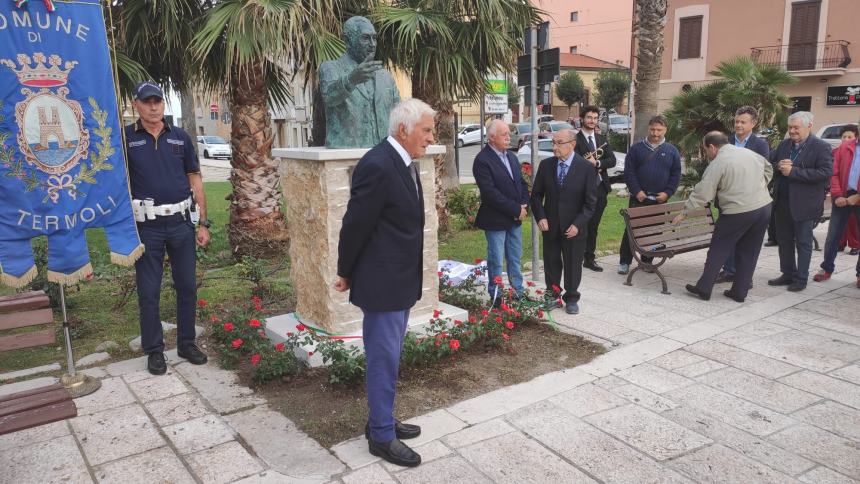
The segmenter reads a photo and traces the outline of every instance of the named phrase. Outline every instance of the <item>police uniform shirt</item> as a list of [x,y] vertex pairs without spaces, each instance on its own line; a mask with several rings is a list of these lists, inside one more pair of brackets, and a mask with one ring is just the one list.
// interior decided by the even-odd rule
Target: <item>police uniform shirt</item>
[[190,196],[191,188],[187,175],[200,172],[199,161],[191,138],[183,129],[170,125],[164,120],[164,126],[158,137],[154,138],[143,126],[140,120],[125,127],[129,176],[132,198],[143,200],[151,197],[156,205],[179,203]]

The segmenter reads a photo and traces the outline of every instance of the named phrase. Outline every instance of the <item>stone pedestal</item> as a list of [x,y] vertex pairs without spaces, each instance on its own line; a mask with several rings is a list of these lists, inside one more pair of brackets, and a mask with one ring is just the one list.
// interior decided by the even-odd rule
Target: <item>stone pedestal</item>
[[[290,237],[291,278],[297,297],[296,317],[333,333],[360,333],[362,316],[361,310],[348,302],[348,294],[335,291],[332,286],[336,277],[339,233],[350,195],[350,178],[355,165],[369,149],[332,149],[316,148],[274,149],[272,154],[282,162],[282,185],[287,203],[287,220]],[[433,155],[444,153],[444,146],[429,146],[426,157],[417,160],[425,203],[425,215],[423,273],[423,295],[412,310],[413,315],[431,311],[438,305],[438,280],[437,273],[438,243],[437,238],[438,222],[434,204],[435,190]]]

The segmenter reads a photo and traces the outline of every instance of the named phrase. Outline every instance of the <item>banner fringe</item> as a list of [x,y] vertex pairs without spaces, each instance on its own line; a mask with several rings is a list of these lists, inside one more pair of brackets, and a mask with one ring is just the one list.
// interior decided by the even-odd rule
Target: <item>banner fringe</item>
[[130,266],[134,265],[137,260],[141,257],[144,252],[145,248],[144,244],[139,244],[132,252],[127,255],[123,255],[115,252],[110,252],[110,259],[112,263],[125,266]]
[[49,270],[47,273],[47,277],[48,281],[66,285],[74,284],[91,276],[93,272],[92,265],[88,263],[71,274],[66,274]]
[[5,273],[0,273],[0,283],[13,288],[20,288],[29,284],[37,276],[38,272],[35,264],[22,275],[18,277]]

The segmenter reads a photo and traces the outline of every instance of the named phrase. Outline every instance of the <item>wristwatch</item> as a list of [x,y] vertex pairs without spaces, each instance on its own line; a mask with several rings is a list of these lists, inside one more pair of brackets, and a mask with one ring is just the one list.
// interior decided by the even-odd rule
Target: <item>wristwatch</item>
[[201,220],[199,224],[203,227],[207,228],[207,229],[211,227],[212,223],[210,219],[206,218],[208,219]]

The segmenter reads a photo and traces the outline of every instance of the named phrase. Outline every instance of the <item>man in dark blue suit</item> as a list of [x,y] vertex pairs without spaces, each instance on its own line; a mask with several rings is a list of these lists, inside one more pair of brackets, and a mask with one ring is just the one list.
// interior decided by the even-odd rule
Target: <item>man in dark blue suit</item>
[[337,277],[333,287],[340,292],[350,290],[350,302],[363,310],[363,339],[366,357],[366,382],[369,412],[369,420],[365,430],[370,453],[398,465],[414,467],[421,463],[420,456],[400,441],[420,435],[420,427],[401,423],[394,418],[393,411],[400,356],[411,308],[422,295],[424,203],[417,165],[412,161],[425,155],[426,149],[434,140],[434,110],[418,99],[408,99],[396,105],[389,116],[389,136],[365,154],[359,161],[352,176],[350,198],[340,231]]
[[797,292],[806,288],[812,249],[812,232],[815,221],[821,217],[828,184],[832,173],[832,149],[829,144],[812,134],[813,114],[801,110],[789,116],[788,125],[789,138],[781,142],[771,154],[770,159],[775,172],[774,190],[777,240],[779,248],[780,270],[782,274],[778,278],[767,281],[772,286],[788,286],[789,291]]
[[507,262],[507,271],[510,284],[519,296],[523,290],[520,264],[522,251],[522,232],[521,223],[526,217],[529,198],[527,182],[523,179],[518,159],[507,149],[510,143],[510,131],[508,125],[501,120],[496,119],[491,122],[487,130],[488,143],[477,155],[473,164],[473,175],[480,191],[481,204],[476,217],[475,225],[484,231],[487,242],[488,292],[495,306],[501,302],[501,294],[497,294],[495,278],[501,275],[503,257]]
[[[766,159],[769,157],[769,146],[767,141],[757,136],[752,132],[758,121],[758,114],[756,109],[750,106],[742,106],[736,110],[734,121],[734,125],[735,131],[729,139],[729,143],[735,146],[748,149],[760,155]],[[734,257],[734,251],[732,250],[716,279],[714,283],[732,282],[736,271]],[[769,231],[774,224],[773,216],[771,216]],[[715,200],[716,204],[719,210],[719,200]]]
[[553,138],[553,148],[555,156],[542,161],[535,175],[531,199],[532,211],[543,234],[543,252],[546,287],[559,286],[563,271],[565,292],[562,297],[567,314],[577,314],[579,310],[578,302],[580,298],[578,287],[581,280],[582,268],[588,233],[588,225],[597,205],[597,173],[592,164],[574,152],[576,140],[573,130],[566,129],[556,132]]

